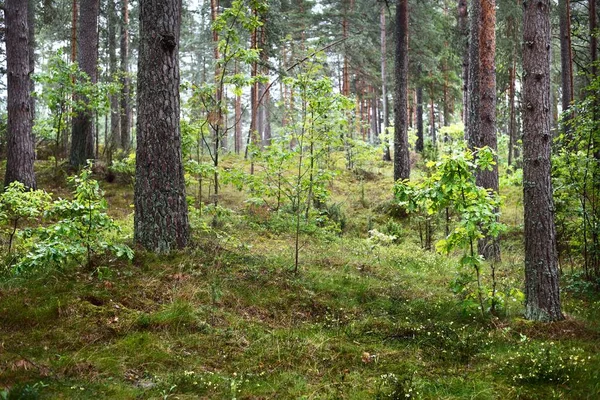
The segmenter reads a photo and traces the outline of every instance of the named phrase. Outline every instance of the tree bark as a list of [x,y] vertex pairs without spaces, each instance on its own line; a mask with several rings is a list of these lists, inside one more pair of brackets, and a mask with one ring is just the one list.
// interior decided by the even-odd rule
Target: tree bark
[[120,136],[121,144],[121,148],[127,151],[130,149],[132,140],[131,135],[131,101],[129,69],[129,19],[128,0],[122,0],[122,15],[120,45],[120,68],[122,76],[121,81],[122,87],[120,101],[120,127],[121,131]]
[[[387,99],[388,95],[387,90],[387,40],[386,28],[385,5],[382,5],[380,13],[380,32],[381,54],[381,66],[382,88],[382,104],[383,124],[382,133],[386,133],[389,122],[388,104]],[[386,143],[384,147],[383,160],[386,161],[391,161],[391,156],[390,151],[389,140],[386,140]]]
[[512,166],[514,162],[515,151],[517,138],[517,132],[516,109],[515,103],[516,99],[516,54],[513,54],[513,58],[511,66],[509,70],[509,134],[508,157],[508,165]]
[[[496,0],[481,0],[481,18],[479,38],[480,64],[480,114],[478,147],[486,146],[497,152],[496,117],[496,70],[495,65],[496,43],[495,35],[496,17]],[[498,166],[497,154],[491,170],[478,170],[476,179],[477,185],[498,193],[499,189]],[[500,249],[498,240],[487,237],[479,241],[479,253],[489,260],[493,259],[499,261],[500,257]]]
[[462,87],[463,95],[463,99],[462,120],[465,127],[467,123],[468,87],[469,65],[469,38],[468,13],[467,0],[458,0],[458,26],[460,37],[462,41],[463,54],[462,59],[462,77],[463,83]]
[[[91,83],[95,84],[97,80],[98,52],[98,28],[99,0],[81,0],[80,6],[77,51],[77,56],[79,67],[83,73],[87,75]],[[74,167],[80,167],[84,165],[88,159],[95,159],[94,146],[94,125],[93,120],[94,112],[88,108],[80,112],[73,118],[71,152],[70,155],[70,164]],[[89,99],[83,97],[82,101],[86,104],[89,104]]]
[[6,44],[7,74],[7,160],[4,183],[6,186],[14,181],[19,181],[32,190],[36,188],[36,180],[34,170],[35,151],[32,130],[32,112],[29,51],[28,0],[7,0],[5,4]]
[[78,17],[79,13],[78,0],[72,0],[72,7],[71,30],[71,62],[75,62],[77,59],[77,25]]
[[524,75],[523,90],[523,160],[524,212],[525,234],[525,270],[526,318],[541,321],[553,321],[563,319],[560,300],[555,226],[553,216],[554,208],[552,194],[550,155],[551,151],[550,56],[551,40],[550,31],[550,0],[524,1],[523,64]]
[[396,14],[396,39],[395,72],[396,84],[395,88],[394,123],[394,180],[403,179],[409,179],[410,173],[410,168],[407,127],[408,67],[408,9],[407,4],[408,0],[398,0]]
[[591,69],[591,73],[592,79],[598,76],[598,69],[596,63],[598,59],[598,50],[597,27],[597,21],[596,0],[589,0],[588,4],[589,12],[589,19],[590,41],[590,49]]
[[151,251],[162,253],[186,246],[190,235],[183,168],[180,130],[179,67],[179,42],[181,18],[181,0],[141,0],[140,5],[140,40],[138,66],[138,83],[137,87],[138,105],[137,132],[134,233],[136,242]]
[[468,94],[468,103],[466,120],[465,135],[470,149],[481,147],[478,140],[478,133],[480,129],[480,50],[479,48],[480,44],[479,37],[481,17],[481,0],[473,0],[471,9],[470,22],[469,45],[469,55]]
[[423,114],[423,89],[420,84],[416,89],[416,119],[417,139],[415,147],[417,152],[422,153],[424,150],[424,137]]
[[565,134],[569,134],[569,126],[568,122],[571,118],[571,114],[569,110],[574,95],[573,90],[573,74],[572,61],[571,32],[570,9],[570,0],[559,0],[559,11],[560,39],[561,63],[561,82],[562,94],[561,99],[563,115],[563,124],[562,129]]
[[[36,0],[28,0],[27,16],[28,28],[28,36],[29,58],[29,73],[31,78],[35,71],[35,64],[36,60],[35,51],[36,46],[35,39],[35,12]],[[35,97],[33,94],[35,91],[35,85],[34,80],[30,78],[30,89],[31,113],[32,125],[36,115],[35,110]],[[35,144],[35,137],[34,142]]]
[[[111,81],[114,80],[117,74],[117,53],[116,55],[117,40],[116,33],[118,21],[117,14],[117,5],[115,0],[109,0],[107,4],[108,24],[108,42],[109,64],[109,74]],[[109,164],[112,159],[112,152],[118,148],[121,144],[120,112],[119,95],[115,93],[110,95],[110,138],[109,149],[107,149],[108,160]]]

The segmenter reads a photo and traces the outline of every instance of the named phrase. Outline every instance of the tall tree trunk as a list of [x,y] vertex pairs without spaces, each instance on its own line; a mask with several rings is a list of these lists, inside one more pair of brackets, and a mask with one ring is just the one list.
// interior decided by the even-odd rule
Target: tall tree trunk
[[7,74],[7,111],[8,115],[7,136],[7,160],[4,183],[5,186],[14,181],[19,181],[29,188],[36,189],[36,180],[34,170],[35,151],[32,130],[32,114],[29,49],[28,4],[28,0],[7,0],[5,4],[6,44]]
[[569,126],[568,122],[571,118],[571,114],[569,110],[573,97],[573,72],[572,61],[571,32],[570,9],[570,0],[559,0],[559,15],[561,59],[561,82],[562,94],[561,98],[563,115],[563,133],[568,134],[569,130]]
[[120,69],[122,74],[121,83],[122,85],[120,101],[120,126],[121,132],[120,134],[121,146],[125,151],[129,150],[132,141],[131,134],[131,102],[129,70],[129,19],[128,0],[122,0],[122,14],[120,52]]
[[[71,31],[71,59],[70,57],[71,64],[77,62],[77,32],[78,28],[79,6],[79,0],[72,0]],[[65,157],[69,152],[69,148],[70,132],[66,129],[61,129],[58,133],[60,136],[62,132],[61,143],[62,148],[61,152]],[[68,109],[67,111],[69,114],[72,110]],[[74,93],[70,95],[74,97]],[[57,148],[57,150],[57,156],[59,153]],[[72,79],[75,80],[74,76]],[[57,145],[58,148],[58,142]]]
[[[98,28],[99,0],[81,0],[81,4],[79,16],[79,22],[77,50],[78,63],[81,71],[89,77],[91,83],[97,83],[98,51]],[[73,119],[70,164],[74,167],[80,167],[86,164],[86,160],[95,158],[94,145],[95,140],[94,133],[94,122],[93,124],[94,111],[86,107],[86,109],[77,113]],[[88,105],[89,99],[82,97],[82,101]]]
[[525,243],[525,264],[526,318],[534,320],[551,321],[563,319],[560,302],[555,223],[554,225],[550,157],[551,148],[550,79],[550,49],[551,45],[550,26],[550,0],[524,1],[523,66],[524,73],[523,92],[524,109],[523,114],[523,168]]
[[408,0],[398,0],[396,14],[396,27],[397,31],[396,40],[395,69],[396,84],[395,91],[394,142],[394,180],[403,179],[409,179],[410,173],[410,167],[408,143],[407,124],[408,68],[408,9],[407,4]]
[[480,50],[479,48],[480,44],[479,37],[481,17],[481,0],[473,0],[471,9],[470,22],[469,51],[469,63],[468,92],[467,123],[465,129],[465,134],[467,138],[469,148],[473,149],[481,146],[479,142],[480,122]]
[[164,0],[160,1],[140,0],[140,36],[137,91],[138,101],[135,199],[135,214],[134,227],[135,241],[149,250],[162,253],[187,246],[189,237],[189,228],[179,123],[180,113],[179,86],[180,82],[179,65],[179,45],[181,14],[181,0]]
[[434,148],[437,147],[437,141],[435,113],[434,92],[433,84],[431,84],[430,89],[430,133],[432,141]]
[[[479,39],[480,61],[480,112],[479,147],[487,146],[497,152],[496,115],[496,70],[495,65],[496,43],[495,35],[496,17],[496,0],[481,0],[481,19]],[[498,160],[496,155],[494,164],[490,170],[479,170],[476,177],[477,185],[497,193],[499,191]],[[479,253],[488,259],[500,260],[500,249],[498,240],[487,237],[479,241]]]
[[[29,61],[29,76],[32,77],[35,71],[35,64],[36,60],[35,51],[36,46],[35,37],[35,14],[36,0],[28,0],[27,11],[28,33]],[[35,90],[35,85],[34,80],[30,78],[30,87],[31,117],[32,121],[35,121],[35,97],[33,94]],[[34,140],[35,143],[35,137]]]
[[[109,64],[109,72],[110,80],[113,81],[117,75],[117,56],[116,52],[117,44],[117,26],[118,22],[117,11],[117,5],[115,0],[109,0],[107,4],[108,22],[108,42]],[[112,160],[112,153],[121,145],[120,112],[119,95],[115,93],[110,95],[110,142],[108,143],[109,149],[106,150],[109,165]]]
[[[242,147],[242,120],[241,122],[242,114],[241,99],[241,95],[237,94],[235,98],[234,113],[235,122],[234,135],[234,147],[236,155],[241,153]],[[236,61],[235,66],[235,73],[238,74],[238,64]]]
[[[250,127],[245,154],[245,158],[248,158],[249,154],[249,144],[258,145],[258,134],[257,130],[258,118],[258,96],[259,92],[258,83],[256,80],[252,84],[250,93],[251,115]],[[251,49],[257,49],[257,27],[251,32]],[[253,61],[251,68],[251,77],[255,79],[258,75],[258,65],[256,61]],[[251,172],[253,175],[254,169],[254,163],[251,163]],[[255,8],[254,13],[255,17],[257,16],[257,12]]]
[[509,134],[508,157],[508,165],[512,166],[514,162],[515,149],[517,138],[517,132],[516,109],[515,103],[516,99],[516,55],[514,52],[512,63],[509,69],[509,99],[508,97],[509,105]]
[[72,0],[71,36],[71,62],[76,62],[77,58],[77,24],[79,12],[79,6],[78,8],[79,0]]
[[598,59],[598,54],[597,23],[597,10],[596,4],[597,0],[589,0],[588,4],[589,12],[589,19],[590,41],[590,48],[591,70],[591,74],[592,78],[598,77],[598,69],[596,63]]
[[415,147],[417,152],[423,153],[424,149],[424,141],[423,118],[423,89],[421,85],[418,85],[416,89],[416,121],[417,139]]
[[[385,5],[382,5],[380,13],[380,32],[381,54],[381,66],[382,88],[382,102],[383,124],[382,133],[386,133],[389,122],[389,117],[387,97],[388,97],[387,88],[387,41],[386,28]],[[390,151],[389,140],[386,139],[386,142],[384,148],[383,161],[391,161],[391,156]]]
[[[349,73],[349,61],[348,52],[346,49],[344,52],[344,56],[342,72],[342,94],[345,96],[349,96],[350,92]],[[348,4],[348,0],[344,0],[343,14],[342,25],[342,34],[344,39],[348,39],[349,29],[349,22],[347,13],[350,8]],[[345,48],[347,48],[347,43],[345,43]]]
[[458,0],[458,26],[463,49],[462,64],[462,78],[463,82],[462,89],[463,99],[462,120],[465,127],[467,123],[468,95],[469,57],[469,37],[468,14],[467,0]]

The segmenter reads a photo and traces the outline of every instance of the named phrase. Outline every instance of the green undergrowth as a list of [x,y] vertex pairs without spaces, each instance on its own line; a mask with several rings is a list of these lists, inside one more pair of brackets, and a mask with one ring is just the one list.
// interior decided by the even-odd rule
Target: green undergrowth
[[[90,266],[43,272],[26,278],[5,275],[0,286],[0,389],[0,398],[21,399],[199,399],[505,399],[598,398],[600,394],[600,335],[598,297],[567,290],[564,296],[567,320],[552,324],[539,324],[521,320],[522,302],[510,292],[521,287],[522,273],[518,228],[510,224],[505,239],[504,260],[497,271],[500,292],[507,294],[499,317],[484,316],[469,304],[469,290],[453,291],[461,274],[457,255],[444,256],[421,249],[414,225],[389,213],[392,182],[387,170],[365,179],[347,172],[333,186],[333,202],[339,203],[347,217],[345,230],[308,226],[302,229],[299,274],[293,274],[292,231],[284,215],[253,210],[243,203],[228,204],[227,211],[219,214],[218,228],[207,228],[213,220],[210,209],[192,215],[194,234],[192,246],[185,251],[160,257],[138,250],[132,263],[105,259]],[[132,224],[127,186],[104,184],[111,212],[127,233]],[[369,231],[374,229],[392,238],[390,243],[369,241]],[[511,198],[504,207],[517,207],[518,201]],[[461,282],[468,289],[473,282]],[[505,193],[518,193],[509,187]]]

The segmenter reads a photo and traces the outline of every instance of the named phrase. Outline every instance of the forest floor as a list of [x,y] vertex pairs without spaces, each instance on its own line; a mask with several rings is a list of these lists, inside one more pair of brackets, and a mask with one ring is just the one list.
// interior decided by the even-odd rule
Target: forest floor
[[[244,203],[244,195],[230,187],[224,187],[218,227],[209,229],[213,214],[192,214],[193,242],[189,249],[161,257],[138,250],[132,263],[98,258],[91,267],[75,267],[26,277],[3,276],[0,286],[0,398],[147,399],[518,399],[600,399],[600,296],[582,289],[565,266],[562,297],[566,320],[550,324],[534,323],[522,319],[523,266],[521,188],[504,185],[503,219],[510,227],[503,237],[503,262],[495,266],[499,291],[505,298],[498,317],[482,316],[470,300],[473,290],[455,294],[458,278],[472,275],[458,267],[459,254],[447,256],[421,249],[416,221],[393,218],[391,165],[379,166],[364,174],[345,172],[336,178],[329,190],[346,219],[342,232],[320,227],[306,227],[301,237],[299,272],[293,273],[293,225],[290,216]],[[102,183],[112,213],[128,236],[132,234],[132,187],[128,183]],[[398,236],[394,245],[374,245],[368,239],[371,228]],[[40,187],[64,196],[69,190],[40,171]]]

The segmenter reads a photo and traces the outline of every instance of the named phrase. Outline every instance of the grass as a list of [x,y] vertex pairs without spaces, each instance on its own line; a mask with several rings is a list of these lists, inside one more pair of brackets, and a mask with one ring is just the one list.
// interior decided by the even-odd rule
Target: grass
[[[308,227],[302,237],[300,274],[292,274],[292,235],[284,215],[248,211],[237,191],[225,187],[226,206],[234,211],[223,216],[217,231],[194,230],[193,245],[185,251],[160,257],[137,250],[135,261],[129,265],[102,259],[95,268],[74,267],[60,271],[45,271],[26,279],[6,276],[0,284],[0,384],[8,398],[145,399],[268,399],[503,399],[598,398],[600,394],[600,335],[598,297],[567,290],[563,297],[567,320],[552,324],[538,324],[521,319],[522,304],[508,295],[502,316],[482,318],[469,304],[469,292],[454,295],[450,287],[460,272],[456,258],[421,250],[413,224],[408,220],[394,220],[401,234],[395,245],[372,249],[367,241],[369,228],[385,231],[391,217],[382,213],[391,199],[391,170],[387,166],[365,179],[347,172],[335,180],[332,201],[341,204],[348,221],[343,235]],[[504,239],[504,261],[498,270],[500,289],[507,293],[522,286],[522,229],[519,224],[519,189],[506,187],[505,217],[511,228]],[[131,232],[131,186],[104,183],[112,214]],[[194,224],[211,221],[211,215],[203,215]]]

